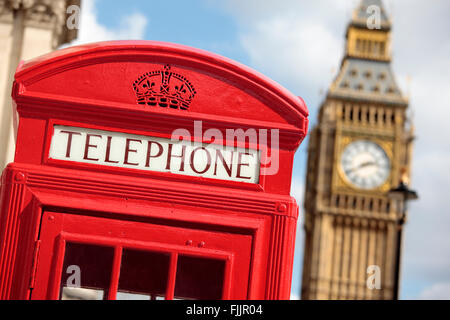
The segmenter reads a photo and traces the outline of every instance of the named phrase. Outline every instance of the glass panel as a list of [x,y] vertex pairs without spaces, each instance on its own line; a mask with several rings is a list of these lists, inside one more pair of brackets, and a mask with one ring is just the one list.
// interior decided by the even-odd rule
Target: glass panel
[[117,300],[150,300],[151,298],[151,296],[149,295],[137,294],[121,292],[117,292],[116,299]]
[[113,247],[105,247],[85,244],[71,243],[67,243],[65,250],[64,264],[63,266],[60,292],[62,300],[101,300],[106,298],[110,282],[114,253]]
[[63,287],[62,292],[62,296],[61,300],[103,300],[104,295],[104,291],[102,290],[98,290],[82,288],[68,287]]
[[119,300],[138,300],[145,299],[160,300],[164,299],[167,287],[170,258],[169,254],[128,249],[124,249],[122,255],[122,262],[121,266],[117,298]]
[[222,293],[225,265],[225,261],[179,255],[178,261],[174,295],[175,299],[188,299],[211,300],[218,300],[222,298]]

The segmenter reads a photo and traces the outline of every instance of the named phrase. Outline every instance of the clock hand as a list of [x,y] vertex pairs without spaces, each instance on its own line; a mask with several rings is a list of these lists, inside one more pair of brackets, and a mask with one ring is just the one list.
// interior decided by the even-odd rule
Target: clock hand
[[376,162],[372,161],[367,161],[369,162],[365,162],[359,165],[358,166],[345,171],[347,175],[348,174],[352,172],[355,171],[356,171],[362,168],[372,165],[376,165]]
[[376,165],[376,162],[372,161],[368,161],[368,162],[363,163],[359,165],[360,166],[356,168],[358,169],[369,166],[374,165]]

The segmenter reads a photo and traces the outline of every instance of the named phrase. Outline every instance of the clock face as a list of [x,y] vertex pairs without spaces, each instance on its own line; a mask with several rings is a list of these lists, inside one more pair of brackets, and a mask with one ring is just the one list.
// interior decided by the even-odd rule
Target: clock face
[[362,189],[373,189],[379,187],[388,179],[390,172],[390,162],[385,150],[377,144],[371,141],[365,140],[361,140],[350,143],[344,150],[341,157],[341,167],[347,179],[355,186]]

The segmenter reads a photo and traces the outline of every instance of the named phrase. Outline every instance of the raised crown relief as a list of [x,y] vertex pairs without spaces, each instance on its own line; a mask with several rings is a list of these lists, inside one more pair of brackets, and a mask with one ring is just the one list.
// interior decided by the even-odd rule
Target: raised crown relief
[[194,86],[183,76],[179,74],[170,71],[170,65],[166,65],[163,70],[154,71],[148,72],[139,77],[133,84],[138,104],[142,105],[157,106],[176,109],[187,110],[189,107],[196,93]]

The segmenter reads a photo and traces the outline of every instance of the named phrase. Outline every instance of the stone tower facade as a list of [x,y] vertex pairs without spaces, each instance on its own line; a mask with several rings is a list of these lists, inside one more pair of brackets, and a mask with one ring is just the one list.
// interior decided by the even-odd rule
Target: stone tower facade
[[403,172],[409,174],[411,158],[412,127],[407,120],[408,101],[399,90],[390,66],[391,58],[390,48],[391,22],[380,0],[363,0],[354,12],[346,33],[346,51],[338,74],[329,89],[319,113],[318,125],[311,131],[308,152],[307,176],[305,196],[305,241],[301,299],[398,299],[401,239],[401,231],[406,218],[402,202],[388,198],[388,191],[399,184]]
[[14,129],[16,125],[11,99],[11,88],[14,78],[15,71],[21,60],[27,60],[47,53],[55,49],[59,46],[75,39],[77,35],[77,28],[67,28],[67,19],[77,11],[70,6],[80,6],[80,0],[0,0],[0,119],[0,169],[2,170],[8,163],[13,161],[15,144]]

